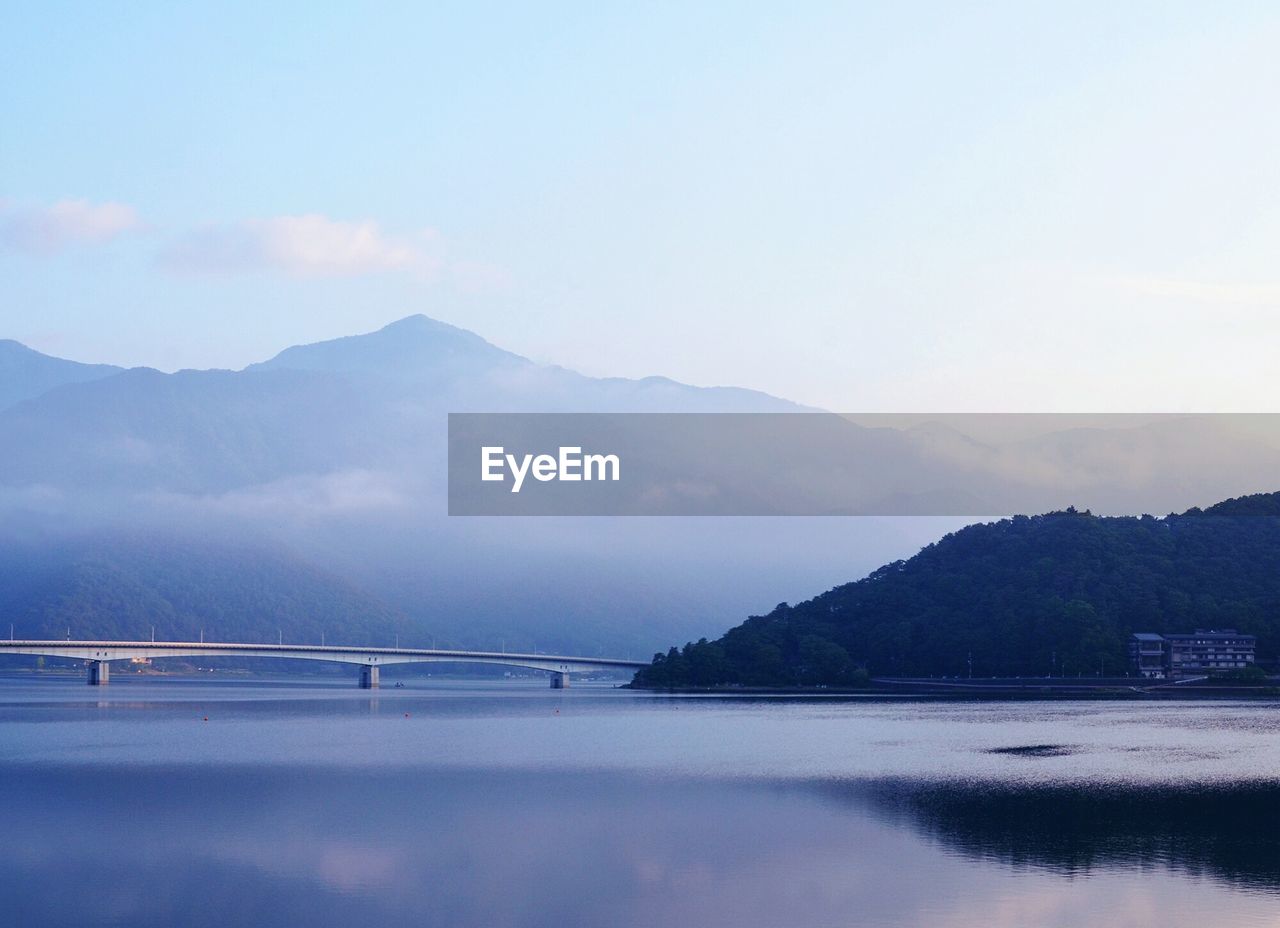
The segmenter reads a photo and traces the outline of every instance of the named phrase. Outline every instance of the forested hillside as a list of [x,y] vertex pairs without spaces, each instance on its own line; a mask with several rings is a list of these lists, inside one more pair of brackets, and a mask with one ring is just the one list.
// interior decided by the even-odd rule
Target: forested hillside
[[653,686],[770,685],[848,685],[872,675],[957,675],[971,671],[975,676],[1120,673],[1126,668],[1126,640],[1133,631],[1182,632],[1201,627],[1231,627],[1259,635],[1258,657],[1265,660],[1280,654],[1280,494],[1263,494],[1164,517],[1100,517],[1071,510],[970,526],[940,539],[910,559],[887,564],[866,577],[795,606],[781,604],[767,615],[752,617],[714,642],[703,640],[656,656],[652,666],[637,674],[637,684]]
[[16,637],[146,640],[154,628],[158,639],[197,641],[202,632],[208,640],[258,642],[284,637],[289,642],[318,643],[324,633],[331,643],[391,645],[397,633],[411,641],[407,619],[395,609],[323,571],[258,546],[148,537],[131,540],[115,535],[26,545],[10,543],[0,546],[0,618],[5,636],[12,622]]

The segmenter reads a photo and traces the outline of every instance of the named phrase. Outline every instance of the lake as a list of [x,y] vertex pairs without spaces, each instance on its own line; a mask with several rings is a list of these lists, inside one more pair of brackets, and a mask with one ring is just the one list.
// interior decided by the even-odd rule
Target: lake
[[374,923],[455,926],[982,926],[1215,926],[1280,925],[1280,705],[1266,702],[964,702],[655,695],[581,684],[561,692],[527,681],[482,683],[422,681],[373,693],[327,681],[124,677],[101,689],[68,677],[0,676],[0,793],[6,806],[0,850],[0,924],[20,926],[345,926]]

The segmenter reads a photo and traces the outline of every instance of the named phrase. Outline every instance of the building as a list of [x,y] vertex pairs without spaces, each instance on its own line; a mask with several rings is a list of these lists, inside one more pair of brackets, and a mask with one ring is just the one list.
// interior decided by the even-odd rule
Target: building
[[1141,676],[1153,678],[1176,678],[1245,669],[1255,662],[1256,636],[1240,633],[1233,629],[1208,630],[1198,629],[1192,633],[1175,634],[1137,633],[1131,636],[1129,647],[1131,668]]
[[1243,635],[1232,629],[1218,630],[1197,630],[1191,634],[1165,635],[1169,648],[1170,675],[1174,677],[1208,673],[1216,671],[1245,669],[1255,661],[1256,636]]
[[1131,668],[1140,676],[1151,678],[1164,678],[1167,673],[1167,650],[1164,636],[1153,633],[1136,633],[1131,636],[1129,647]]

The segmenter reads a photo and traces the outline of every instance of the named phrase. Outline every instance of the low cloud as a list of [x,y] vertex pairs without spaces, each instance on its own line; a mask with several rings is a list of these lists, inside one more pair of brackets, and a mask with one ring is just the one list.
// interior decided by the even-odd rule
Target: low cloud
[[0,244],[14,250],[44,254],[53,254],[74,246],[103,244],[143,226],[134,208],[124,204],[111,202],[95,204],[83,199],[66,199],[47,207],[29,207],[6,210],[0,203]]
[[[412,491],[389,473],[360,469],[296,476],[217,494],[186,494],[161,491],[145,494],[145,501],[170,513],[176,512],[187,518],[199,516],[266,517],[278,525],[282,519],[322,516],[350,516],[402,511],[413,503]],[[144,500],[140,499],[134,502],[141,506]]]
[[248,220],[240,223],[207,226],[187,234],[161,255],[161,263],[171,269],[192,273],[236,273],[260,271],[278,271],[301,277],[353,276],[394,271],[432,274],[439,263],[429,252],[430,233],[417,243],[388,237],[373,220],[345,222],[314,214]]

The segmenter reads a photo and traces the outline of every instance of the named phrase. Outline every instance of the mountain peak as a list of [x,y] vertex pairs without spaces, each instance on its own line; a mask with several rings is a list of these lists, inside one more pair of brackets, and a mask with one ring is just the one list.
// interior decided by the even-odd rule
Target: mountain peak
[[287,348],[268,361],[250,365],[246,370],[286,369],[373,374],[399,379],[419,380],[453,376],[484,370],[530,365],[527,359],[499,348],[472,332],[420,314],[415,314],[395,321],[373,332]]
[[415,313],[389,323],[376,331],[399,330],[448,330],[471,333],[452,325],[420,313]]

